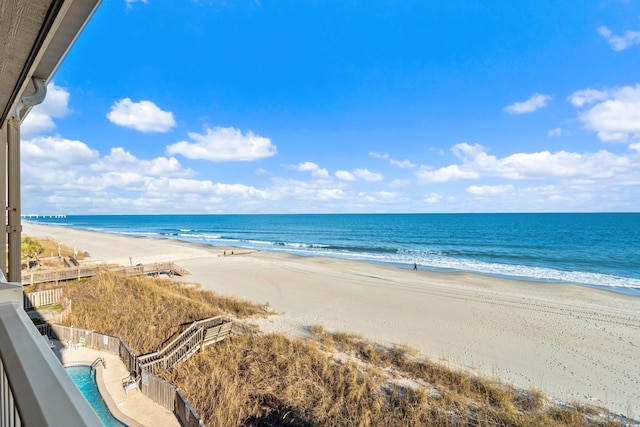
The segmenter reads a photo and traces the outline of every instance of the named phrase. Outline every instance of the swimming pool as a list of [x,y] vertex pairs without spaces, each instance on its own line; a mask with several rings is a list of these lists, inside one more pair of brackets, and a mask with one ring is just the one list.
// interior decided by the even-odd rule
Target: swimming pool
[[110,412],[101,396],[94,378],[92,374],[92,368],[87,365],[78,365],[74,366],[66,367],[67,372],[96,412],[103,423],[107,427],[121,427],[126,425],[115,418]]

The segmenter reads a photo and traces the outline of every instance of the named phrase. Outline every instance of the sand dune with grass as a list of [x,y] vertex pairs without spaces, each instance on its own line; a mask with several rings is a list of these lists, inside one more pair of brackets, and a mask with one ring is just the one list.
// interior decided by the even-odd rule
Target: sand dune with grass
[[278,314],[259,321],[262,330],[282,332],[295,336],[305,335],[319,324],[328,332],[352,332],[385,345],[406,344],[434,359],[444,361],[447,365],[502,380],[524,389],[539,389],[555,399],[605,406],[617,414],[640,419],[640,298],[573,285],[517,281],[465,273],[444,273],[415,271],[337,259],[292,256],[287,254],[248,252],[235,248],[233,256],[221,256],[232,248],[212,247],[169,240],[137,238],[28,223],[24,225],[24,234],[34,237],[50,237],[88,252],[91,258],[123,264],[143,262],[175,261],[193,274],[179,280],[197,283],[220,294],[237,296],[267,306]]

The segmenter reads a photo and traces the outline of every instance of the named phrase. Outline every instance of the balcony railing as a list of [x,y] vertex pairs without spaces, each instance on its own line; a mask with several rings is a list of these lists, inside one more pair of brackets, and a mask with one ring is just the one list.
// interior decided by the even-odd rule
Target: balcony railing
[[99,426],[103,425],[89,404],[64,369],[60,362],[44,341],[23,308],[22,284],[18,283],[8,283],[0,271],[0,425],[10,427],[17,426]]

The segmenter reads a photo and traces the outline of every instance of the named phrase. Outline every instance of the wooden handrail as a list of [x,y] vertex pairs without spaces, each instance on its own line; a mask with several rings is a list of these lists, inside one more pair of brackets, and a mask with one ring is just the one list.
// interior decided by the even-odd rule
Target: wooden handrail
[[192,355],[206,346],[222,340],[233,333],[233,322],[224,322],[221,315],[194,322],[186,329],[171,340],[160,350],[140,356],[138,358],[140,369],[145,369],[154,374],[159,369],[169,369]]
[[22,284],[26,285],[64,280],[70,280],[95,276],[100,272],[105,270],[123,274],[129,276],[134,276],[150,274],[158,274],[166,272],[182,276],[190,274],[187,270],[177,265],[173,262],[162,262],[126,267],[120,267],[108,268],[100,265],[71,267],[48,270],[32,271],[34,272],[22,271]]

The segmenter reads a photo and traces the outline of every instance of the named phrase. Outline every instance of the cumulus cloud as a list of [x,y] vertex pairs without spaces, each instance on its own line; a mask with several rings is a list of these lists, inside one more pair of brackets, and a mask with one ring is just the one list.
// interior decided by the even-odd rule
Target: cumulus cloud
[[82,188],[90,195],[106,188],[114,188],[125,191],[142,188],[157,177],[161,179],[190,176],[194,174],[193,170],[183,168],[175,158],[160,157],[149,160],[139,159],[120,147],[112,148],[108,155],[101,157],[99,153],[80,141],[66,139],[59,136],[45,136],[22,141],[24,182],[33,184],[37,183],[38,187],[55,191],[73,188]]
[[637,169],[640,165],[640,158],[620,155],[603,150],[593,153],[576,153],[561,151],[553,153],[546,151],[531,153],[517,153],[501,158],[487,154],[485,148],[478,144],[461,143],[451,148],[461,162],[436,169],[424,166],[416,173],[420,183],[438,183],[464,179],[478,179],[482,177],[497,177],[510,180],[531,180],[555,178],[566,179],[605,179]]
[[47,164],[64,165],[67,167],[73,165],[80,166],[84,166],[94,161],[99,157],[99,153],[80,141],[66,139],[59,136],[40,136],[30,139],[21,141],[21,147],[23,162],[29,164]]
[[534,112],[540,108],[547,107],[548,102],[552,99],[552,96],[536,93],[525,101],[521,102],[516,102],[503,108],[505,109],[502,110],[510,114],[523,114],[530,113]]
[[58,206],[64,206],[65,213],[75,212],[96,213],[166,212],[166,206],[181,212],[222,212],[230,201],[248,205],[261,200],[271,200],[280,196],[269,189],[260,189],[242,184],[215,183],[209,180],[190,178],[195,173],[191,170],[183,168],[175,158],[160,157],[149,159],[140,159],[120,147],[112,148],[108,155],[102,156],[81,141],[67,139],[57,136],[42,136],[22,141],[23,158],[22,169],[25,212],[58,212]]
[[330,176],[328,170],[324,168],[321,168],[312,172],[312,176],[319,179],[328,179]]
[[604,26],[600,26],[597,30],[599,34],[603,36],[607,40],[611,47],[615,51],[622,51],[634,45],[640,44],[640,32],[636,31],[631,31],[627,30],[623,35],[614,35],[612,31],[608,27]]
[[640,134],[640,83],[635,86],[627,86],[604,90],[587,89],[574,92],[569,98],[570,102],[577,107],[586,107],[579,115],[579,119],[584,123],[586,128],[596,131],[600,140],[612,142],[626,142],[630,137],[637,138]]
[[358,179],[369,182],[375,182],[382,181],[384,178],[382,174],[372,172],[367,169],[354,169],[352,172],[341,170],[335,172],[335,175],[339,180],[348,182],[355,181]]
[[96,171],[134,171],[141,174],[156,176],[187,176],[195,174],[192,170],[184,169],[177,159],[173,158],[159,157],[149,160],[145,160],[139,159],[121,147],[116,147],[111,149],[110,154],[105,156],[90,167]]
[[591,89],[586,89],[584,90],[579,90],[575,92],[568,98],[572,105],[580,108],[588,104],[599,101],[606,100],[609,95],[608,91],[603,91]]
[[356,177],[351,173],[347,171],[340,170],[335,172],[335,176],[339,179],[343,181],[355,181]]
[[366,203],[387,204],[394,204],[406,199],[398,193],[385,191],[375,191],[370,193],[362,192],[358,194],[360,200]]
[[418,171],[417,176],[421,183],[437,183],[446,182],[463,179],[476,179],[480,177],[478,172],[471,170],[466,170],[458,165],[450,165],[435,170],[430,167],[426,166],[421,167],[420,171]]
[[292,168],[299,171],[307,171],[312,172],[312,176],[319,179],[329,179],[329,174],[326,168],[321,168],[316,164],[312,162],[302,162]]
[[408,187],[411,183],[411,181],[407,179],[395,179],[388,185],[391,187],[397,188]]
[[232,127],[216,127],[214,128],[206,128],[204,135],[193,132],[187,133],[193,142],[182,141],[168,146],[166,150],[169,155],[179,154],[190,159],[200,159],[214,162],[237,161],[252,161],[276,155],[277,147],[272,144],[270,139],[256,135],[249,130],[245,135],[239,130]]
[[55,83],[51,82],[47,86],[47,94],[45,100],[40,104],[33,107],[21,125],[21,136],[25,138],[55,130],[56,126],[53,119],[56,118],[62,118],[69,114],[70,111],[68,106],[69,96],[69,92],[63,88],[55,85]]
[[480,196],[491,196],[499,194],[509,193],[514,191],[515,187],[512,185],[486,185],[484,186],[470,186],[465,190],[470,194]]
[[390,158],[389,154],[385,154],[374,152],[370,152],[369,155],[374,158],[380,159],[387,160],[393,165],[403,169],[408,168],[413,168],[417,166],[405,158],[405,160],[397,160]]
[[301,171],[315,171],[319,169],[318,165],[312,162],[303,162],[298,164],[295,168],[296,170]]
[[547,135],[551,137],[561,136],[563,133],[562,129],[558,127],[555,128],[548,131]]
[[111,111],[107,114],[107,118],[116,125],[136,130],[145,133],[165,133],[170,131],[176,124],[173,113],[162,110],[151,101],[143,100],[139,102],[134,102],[129,98],[124,98],[112,104]]
[[139,2],[145,4],[147,3],[147,0],[125,0],[126,6],[128,7],[132,7],[132,4]]
[[348,195],[341,189],[319,189],[316,194],[317,199],[322,201],[339,200],[344,200],[348,199]]
[[374,182],[381,181],[385,178],[381,174],[372,172],[366,169],[354,169],[353,174],[357,177],[361,179],[370,182]]
[[443,199],[443,197],[441,194],[435,193],[430,193],[429,195],[424,198],[425,203],[432,204],[433,204],[437,203]]

